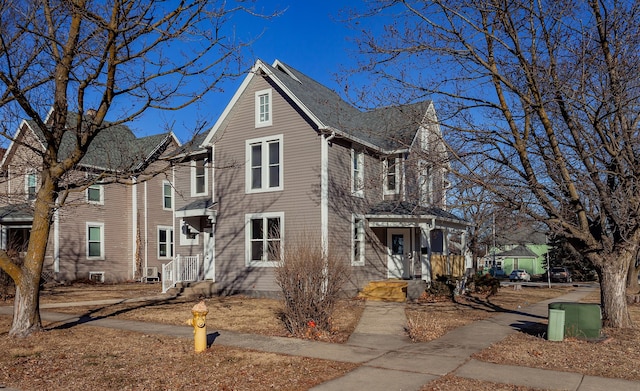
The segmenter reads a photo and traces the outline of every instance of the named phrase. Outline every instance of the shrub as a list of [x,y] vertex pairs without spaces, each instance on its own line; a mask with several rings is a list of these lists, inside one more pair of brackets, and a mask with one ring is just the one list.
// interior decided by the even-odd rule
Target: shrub
[[282,319],[286,328],[291,334],[301,337],[318,338],[331,332],[331,317],[343,285],[348,280],[349,270],[344,259],[330,252],[327,256],[323,256],[323,252],[319,244],[307,235],[292,242],[288,241],[284,248],[280,264],[276,269],[276,281],[282,291],[284,303]]
[[498,290],[500,286],[500,281],[494,277],[489,274],[479,275],[475,274],[473,278],[474,291],[478,293],[488,294],[490,296],[497,294]]

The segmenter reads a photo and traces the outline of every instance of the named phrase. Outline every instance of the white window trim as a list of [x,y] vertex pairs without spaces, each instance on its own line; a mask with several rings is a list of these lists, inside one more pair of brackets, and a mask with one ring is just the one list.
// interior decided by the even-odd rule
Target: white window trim
[[[395,195],[400,194],[401,181],[400,158],[396,156],[397,157],[389,157],[383,160],[383,170],[384,174],[383,187],[383,195]],[[388,189],[388,172],[389,164],[392,159],[394,165],[395,183],[395,187],[392,191]]]
[[204,192],[200,193],[196,192],[197,188],[196,183],[196,177],[197,161],[202,159],[198,159],[190,161],[191,165],[190,173],[191,183],[190,185],[191,189],[191,196],[194,197],[200,196],[204,196],[208,195],[209,177],[209,168],[208,162],[204,158]]
[[[245,173],[245,189],[246,193],[259,193],[277,191],[282,191],[284,188],[283,183],[284,185],[284,151],[283,134],[271,136],[246,140],[245,152],[246,156]],[[269,166],[268,143],[272,141],[278,141],[279,145],[279,184],[275,187],[268,187],[269,179]],[[252,176],[251,153],[251,147],[256,144],[261,144],[263,149],[261,166],[262,168],[262,187],[257,189],[252,189]]]
[[[87,222],[86,225],[85,234],[86,258],[89,260],[105,260],[105,240],[104,223],[94,222]],[[96,227],[100,228],[100,256],[89,256],[89,227]]]
[[[37,196],[38,188],[38,176],[37,172],[33,171],[26,173],[24,177],[25,187],[25,198],[29,201],[35,200]],[[30,198],[29,191],[29,179],[32,175],[34,178],[34,191],[33,198]]]
[[[89,186],[88,186],[85,192],[86,199],[87,203],[99,205],[104,205],[104,186],[99,184],[94,184]],[[99,201],[90,200],[89,197],[89,190],[92,189],[98,189],[99,191]]]
[[197,235],[195,235],[195,238],[191,239],[186,236],[183,229],[186,223],[182,218],[180,221],[179,228],[178,228],[180,232],[180,245],[185,246],[192,246],[199,245],[199,240],[200,234],[199,230]]
[[[365,220],[363,215],[353,214],[351,221],[351,266],[365,266],[365,258],[364,254],[365,248]],[[356,230],[356,226],[360,221],[360,226],[361,228],[358,232],[358,239],[357,241],[355,235]],[[355,249],[358,245],[358,252],[359,256],[358,259],[355,259]]]
[[[175,250],[175,234],[172,226],[163,226],[159,225],[157,228],[157,255],[158,259],[173,259],[173,254]],[[160,255],[160,243],[161,245],[160,236],[160,231],[167,231],[167,235],[170,231],[172,234],[167,236],[167,255]]]
[[[351,189],[352,195],[359,197],[364,197],[364,151],[360,150],[356,150],[352,148],[351,151],[350,169],[351,173]],[[358,173],[356,178],[353,164],[356,156],[358,160]],[[359,182],[359,188],[356,187]]]
[[[272,89],[266,89],[255,92],[255,128],[270,126],[272,125],[273,114],[273,110]],[[260,121],[260,97],[267,94],[269,103],[268,116],[269,114],[268,120],[264,121]]]
[[284,238],[285,227],[284,212],[268,212],[264,213],[245,214],[245,265],[248,267],[276,267],[280,263],[277,261],[252,261],[251,236],[251,221],[254,219],[264,219],[276,217],[280,219],[280,243],[281,249],[284,249],[284,244],[285,236]]
[[[163,210],[172,210],[173,208],[174,199],[173,194],[173,187],[171,183],[167,180],[163,180],[162,183],[162,206]],[[169,197],[171,202],[171,206],[172,207],[168,208],[165,206],[165,200],[168,196]],[[165,194],[165,188],[168,184],[169,188],[169,195]],[[206,174],[206,167],[205,169],[205,176]],[[205,182],[206,184],[206,179]]]

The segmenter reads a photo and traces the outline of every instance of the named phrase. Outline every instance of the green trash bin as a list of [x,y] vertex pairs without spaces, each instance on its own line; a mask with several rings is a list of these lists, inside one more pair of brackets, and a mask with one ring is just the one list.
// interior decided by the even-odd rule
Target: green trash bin
[[564,310],[556,309],[549,309],[548,321],[547,338],[550,341],[563,341],[564,337],[565,313]]
[[549,311],[554,310],[564,310],[564,338],[573,337],[583,339],[596,339],[600,337],[602,323],[600,306],[598,304],[590,303],[560,302],[555,302],[548,305]]

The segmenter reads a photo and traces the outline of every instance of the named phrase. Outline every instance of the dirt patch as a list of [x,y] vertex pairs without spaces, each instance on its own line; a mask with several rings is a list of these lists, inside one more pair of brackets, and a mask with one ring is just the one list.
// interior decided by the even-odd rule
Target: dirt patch
[[[352,364],[303,358],[224,347],[215,345],[199,356],[195,354],[190,340],[83,326],[47,331],[22,340],[7,338],[11,317],[0,317],[0,350],[7,353],[0,357],[0,383],[26,390],[120,389],[184,389],[195,386],[221,390],[268,389],[306,389],[354,369],[356,365]],[[605,330],[610,339],[606,342],[596,343],[573,340],[553,342],[523,333],[515,333],[503,341],[476,355],[477,359],[500,364],[517,365],[578,372],[592,375],[640,380],[636,366],[640,357],[636,351],[640,343],[636,330]],[[416,332],[416,340],[428,341],[456,327],[506,311],[513,310],[566,293],[570,288],[525,288],[518,290],[504,286],[497,295],[488,297],[477,295],[457,299],[455,303],[439,299],[407,304],[407,316],[409,323],[413,318],[416,328],[431,331]],[[280,303],[276,300],[232,296],[207,299],[209,328],[281,336],[287,334],[278,318]],[[183,325],[196,300],[166,299],[87,307],[60,307],[52,310],[97,317],[104,316]],[[44,289],[41,303],[48,304],[95,299],[122,299],[153,296],[160,292],[157,284],[112,285],[56,287]],[[423,390],[507,390],[530,391],[534,389],[460,378],[449,375],[426,385]],[[355,328],[363,308],[363,302],[358,300],[342,300],[333,318],[335,342],[343,342]],[[640,322],[640,305],[631,309],[635,320]],[[596,292],[585,300],[597,303],[600,295]]]
[[536,287],[524,287],[516,291],[511,287],[502,287],[497,294],[492,296],[473,294],[466,296],[458,296],[455,301],[447,300],[437,297],[425,297],[420,301],[406,305],[406,311],[409,335],[414,342],[427,342],[438,338],[455,328],[463,326],[478,320],[486,319],[498,313],[526,307],[534,303],[562,295],[573,289],[569,287],[556,288]]
[[[24,339],[9,338],[5,331],[0,337],[0,349],[4,352],[0,357],[0,383],[26,391],[33,390],[187,390],[194,386],[200,389],[223,390],[263,390],[270,389],[293,390],[304,390],[341,375],[355,368],[354,364],[274,354],[214,345],[203,353],[197,354],[193,352],[193,342],[183,338],[174,338],[86,326],[80,326],[67,329],[58,329],[36,334]],[[11,320],[7,317],[0,317],[0,330],[8,330]]]
[[458,377],[451,375],[446,375],[430,383],[421,389],[421,391],[448,391],[452,390],[461,391],[536,391],[540,389],[530,387],[511,385],[470,379]]
[[[588,341],[572,338],[568,338],[561,341],[547,341],[543,335],[531,335],[523,333],[513,333],[503,340],[476,354],[474,358],[484,361],[498,364],[513,365],[579,373],[587,375],[640,381],[640,368],[636,365],[640,360],[640,334],[637,329],[616,329],[604,328],[602,332],[603,338],[597,341]],[[629,307],[632,319],[636,325],[640,324],[640,305],[635,304]],[[593,292],[582,301],[599,303],[599,292]]]

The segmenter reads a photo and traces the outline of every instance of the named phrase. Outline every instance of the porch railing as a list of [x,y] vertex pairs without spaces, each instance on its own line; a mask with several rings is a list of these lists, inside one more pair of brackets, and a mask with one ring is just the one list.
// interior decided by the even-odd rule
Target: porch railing
[[191,282],[199,280],[200,262],[199,255],[191,256],[183,256],[177,255],[172,262],[162,265],[162,292],[165,293],[177,284],[181,282]]

